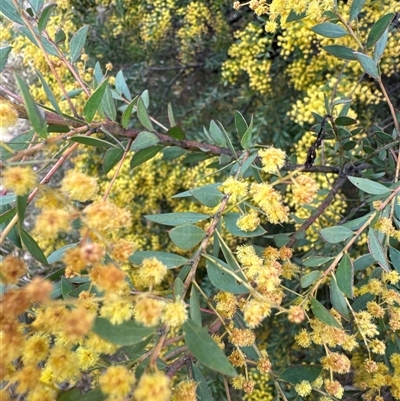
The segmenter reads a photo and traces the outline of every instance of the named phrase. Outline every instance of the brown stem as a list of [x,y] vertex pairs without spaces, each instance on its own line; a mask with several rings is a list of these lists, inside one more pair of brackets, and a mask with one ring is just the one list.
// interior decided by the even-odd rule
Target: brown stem
[[285,245],[290,248],[292,248],[297,239],[298,234],[304,232],[321,216],[328,206],[329,206],[340,189],[343,186],[347,179],[347,176],[339,176],[336,180],[331,190],[325,199],[316,210],[314,214],[304,222],[300,228],[295,232],[297,233],[292,234],[290,241]]

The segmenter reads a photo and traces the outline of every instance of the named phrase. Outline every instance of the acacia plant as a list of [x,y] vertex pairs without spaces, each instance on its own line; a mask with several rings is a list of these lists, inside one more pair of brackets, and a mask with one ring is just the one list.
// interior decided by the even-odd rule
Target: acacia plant
[[[1,242],[1,399],[54,400],[124,400],[143,401],[236,399],[319,400],[359,399],[380,401],[400,398],[400,283],[399,112],[387,89],[397,68],[384,55],[398,33],[398,9],[385,7],[369,24],[363,19],[378,2],[358,0],[343,5],[335,1],[254,1],[233,4],[234,9],[250,8],[265,22],[266,32],[282,32],[281,43],[297,37],[290,24],[302,24],[298,39],[315,34],[320,64],[342,65],[339,75],[326,77],[331,97],[322,95],[323,109],[312,109],[313,102],[296,103],[293,107],[305,111],[296,115],[316,118],[315,134],[295,145],[293,156],[278,148],[260,145],[254,137],[254,120],[234,111],[232,130],[212,119],[200,142],[188,137],[184,128],[178,124],[171,104],[163,105],[168,125],[152,116],[149,92],[144,88],[134,94],[121,71],[110,77],[111,64],[86,67],[87,54],[83,52],[90,27],[86,25],[69,35],[51,25],[52,18],[60,19],[55,5],[38,1],[3,0],[0,11],[20,32],[19,40],[30,40],[42,61],[35,71],[47,99],[38,101],[38,88],[28,84],[32,77],[15,73],[16,91],[12,85],[1,86],[0,116],[3,126],[14,126],[18,117],[29,120],[31,129],[2,144]],[[247,49],[240,46],[256,28],[250,25],[243,31],[224,66],[224,78],[233,85],[242,66],[250,74],[266,73],[261,91],[271,84],[268,62],[245,65],[238,61]],[[351,115],[351,105],[364,86],[385,101],[386,127],[380,127],[381,115],[371,114],[365,124]],[[184,29],[195,29],[189,18],[193,13],[204,20],[210,14],[196,2],[188,2]],[[6,71],[11,45],[0,48],[0,68]],[[359,75],[357,91],[348,85],[346,70]],[[182,32],[184,54],[189,54],[194,43]],[[291,71],[301,89],[300,64]],[[146,31],[148,41],[157,39],[156,31]]]

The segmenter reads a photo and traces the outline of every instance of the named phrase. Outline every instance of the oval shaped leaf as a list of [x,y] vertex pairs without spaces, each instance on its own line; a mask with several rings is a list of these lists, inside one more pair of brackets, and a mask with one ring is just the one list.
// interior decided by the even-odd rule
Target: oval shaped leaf
[[88,123],[91,123],[100,105],[107,86],[107,81],[103,81],[96,89],[89,98],[86,103],[83,110],[83,114]]
[[354,52],[355,57],[357,58],[365,72],[375,79],[380,79],[379,74],[379,72],[376,64],[374,60],[370,57],[362,53],[356,52]]
[[47,122],[45,118],[44,112],[40,109],[34,100],[25,81],[20,76],[16,74],[17,82],[22,94],[26,108],[29,120],[36,133],[42,138],[47,138],[48,135],[47,130]]
[[370,228],[369,230],[368,237],[368,246],[370,253],[375,260],[386,272],[390,272],[390,268],[389,263],[387,259],[385,250],[384,250],[383,246],[374,230]]
[[72,37],[69,44],[70,50],[70,58],[72,63],[73,63],[79,58],[86,41],[87,31],[88,33],[89,26],[86,25],[79,29]]
[[0,47],[0,72],[4,69],[8,59],[9,54],[11,51],[12,47],[10,46]]
[[370,180],[358,177],[353,177],[349,176],[348,178],[350,182],[358,188],[367,193],[375,195],[379,195],[388,194],[391,190],[392,189],[388,188],[381,184]]
[[395,14],[394,13],[390,13],[383,16],[377,21],[375,23],[372,27],[368,35],[366,46],[368,48],[370,47],[378,41],[390,24],[393,19]]
[[158,144],[159,140],[159,138],[153,133],[146,131],[142,131],[144,132],[140,132],[134,141],[130,149],[132,151],[136,151],[150,147]]
[[306,288],[308,287],[321,277],[322,273],[319,271],[314,271],[312,272],[311,272],[302,276],[300,281],[301,285],[302,288]]
[[336,281],[333,277],[330,282],[330,297],[332,305],[341,315],[343,317],[347,320],[351,319],[350,318],[349,310],[347,306],[345,298],[343,294],[340,290]]
[[336,226],[327,228],[320,230],[320,233],[324,240],[330,243],[337,243],[343,241],[344,241],[353,235],[353,231],[343,226]]
[[253,121],[253,115],[251,118],[250,124],[245,132],[242,137],[240,143],[243,149],[249,149],[252,145],[252,139]]
[[135,97],[124,110],[121,119],[121,124],[124,129],[125,129],[128,127],[133,108],[137,106],[138,97]]
[[188,250],[200,243],[205,236],[205,232],[200,228],[194,225],[184,225],[173,228],[169,231],[169,235],[174,244],[180,248],[186,250]]
[[292,366],[286,369],[279,377],[280,379],[288,382],[292,384],[297,384],[304,380],[309,381],[310,383],[317,379],[320,374],[321,374],[322,370],[322,366],[312,365],[299,365],[297,366]]
[[312,31],[322,36],[330,38],[337,38],[342,37],[348,34],[348,33],[343,27],[333,23],[329,22],[325,22],[317,25],[311,28]]
[[110,321],[104,318],[97,317],[93,324],[92,331],[99,336],[108,341],[114,344],[121,345],[131,345],[137,343],[154,334],[157,328],[145,327],[133,320],[127,321],[119,325],[112,325]]
[[144,217],[149,220],[156,223],[172,226],[176,226],[180,225],[197,223],[206,219],[211,216],[201,213],[189,212],[179,212],[177,213],[168,213],[153,215],[145,215]]
[[353,291],[354,273],[354,268],[351,260],[348,254],[346,252],[342,258],[337,268],[336,273],[336,278],[337,284],[339,288],[347,297],[352,299],[354,295]]
[[350,12],[350,17],[349,22],[353,21],[357,17],[365,3],[366,0],[353,0],[351,5]]
[[352,49],[342,45],[326,45],[328,46],[323,46],[323,49],[334,56],[340,58],[340,59],[351,60],[356,60],[356,58],[353,53],[354,51]]
[[169,269],[178,267],[183,265],[187,263],[188,259],[176,254],[166,252],[156,251],[138,251],[129,257],[130,262],[137,266],[142,264],[143,260],[148,258],[152,258],[154,257],[160,261]]
[[22,229],[19,229],[22,242],[34,258],[46,265],[48,265],[48,262],[46,257],[41,249],[34,239],[31,237],[29,233]]
[[185,342],[194,357],[202,364],[210,369],[232,377],[236,377],[237,373],[225,355],[208,333],[206,329],[198,325],[189,318],[183,325],[183,330]]
[[[242,294],[250,292],[245,286],[240,283],[230,274],[222,269],[221,266],[225,269],[234,272],[233,268],[224,262],[216,258],[212,258],[214,261],[207,259],[206,263],[207,273],[210,280],[213,285],[220,290],[228,292],[234,294]],[[236,275],[240,277],[237,273]]]
[[311,298],[311,307],[312,311],[316,318],[320,320],[326,324],[340,329],[341,327],[339,323],[329,312],[316,298]]
[[140,151],[135,152],[130,161],[130,166],[132,169],[137,166],[151,159],[159,153],[159,151],[164,147],[162,146],[153,146],[148,148],[139,150]]
[[75,142],[77,142],[85,145],[97,147],[104,147],[108,148],[112,147],[121,150],[117,146],[107,141],[97,138],[89,137],[81,135],[75,135],[70,138],[70,141]]
[[146,108],[143,100],[141,96],[138,100],[137,109],[137,115],[139,120],[145,128],[151,131],[155,131],[146,109]]
[[189,191],[199,202],[208,207],[214,207],[218,205],[222,200],[224,196],[217,188],[222,184],[217,183],[215,184],[211,184],[200,187],[194,189]]

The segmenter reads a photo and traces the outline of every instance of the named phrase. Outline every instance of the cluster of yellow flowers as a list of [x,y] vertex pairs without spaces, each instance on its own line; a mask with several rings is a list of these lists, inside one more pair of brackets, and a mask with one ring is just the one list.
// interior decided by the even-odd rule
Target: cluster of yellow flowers
[[266,55],[266,48],[272,44],[272,39],[264,35],[261,27],[253,23],[249,23],[242,31],[236,31],[234,35],[237,42],[231,45],[228,52],[230,59],[224,62],[222,69],[222,78],[227,82],[234,83],[242,72],[246,72],[250,80],[249,84],[251,88],[263,94],[269,92],[271,88],[270,84],[271,80],[269,73],[271,62]]

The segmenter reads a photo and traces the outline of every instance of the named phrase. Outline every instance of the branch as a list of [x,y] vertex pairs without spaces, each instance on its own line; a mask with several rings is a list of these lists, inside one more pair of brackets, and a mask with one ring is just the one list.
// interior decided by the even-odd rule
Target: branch
[[292,248],[297,239],[298,234],[305,231],[321,216],[331,203],[342,186],[343,186],[347,179],[347,175],[340,175],[336,180],[331,190],[325,199],[316,210],[314,214],[302,224],[300,228],[292,235],[290,241],[286,245],[287,247]]

